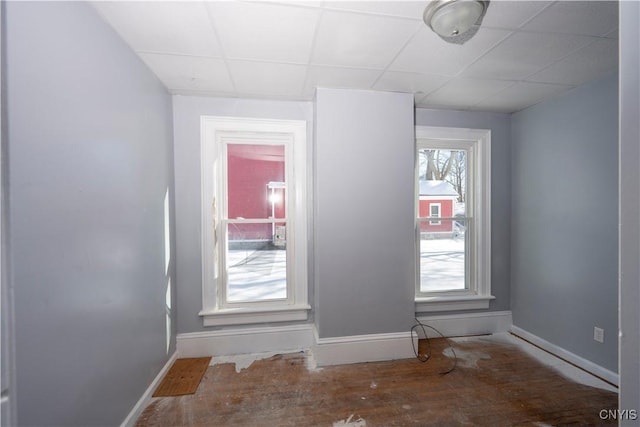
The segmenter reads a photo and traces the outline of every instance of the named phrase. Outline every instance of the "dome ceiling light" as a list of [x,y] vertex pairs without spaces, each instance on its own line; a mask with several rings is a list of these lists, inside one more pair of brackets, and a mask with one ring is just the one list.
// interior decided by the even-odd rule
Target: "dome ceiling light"
[[471,0],[432,0],[427,6],[423,15],[424,22],[437,34],[446,41],[460,44],[465,42],[471,38],[477,31],[479,25],[489,5],[489,1]]

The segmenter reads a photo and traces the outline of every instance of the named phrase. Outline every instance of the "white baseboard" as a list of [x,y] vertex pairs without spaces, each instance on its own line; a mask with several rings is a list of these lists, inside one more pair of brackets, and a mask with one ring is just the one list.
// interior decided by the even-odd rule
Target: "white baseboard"
[[292,352],[310,349],[314,342],[313,325],[309,324],[297,325],[233,329],[177,334],[177,352],[180,357],[190,357],[221,356],[273,352]]
[[[491,312],[473,313],[448,315],[430,315],[417,317],[419,321],[424,324],[433,327],[446,337],[467,336],[508,332],[512,324],[512,315],[511,311],[495,311]],[[430,337],[437,337],[436,333],[428,330]]]
[[415,357],[412,342],[412,338],[417,349],[417,337],[412,337],[411,332],[407,332],[363,335],[332,338],[316,338],[316,343],[312,350],[313,356],[317,366],[324,366],[356,363],[378,361],[411,358]]
[[511,333],[560,358],[608,382],[617,386],[619,385],[619,375],[616,373],[598,365],[573,353],[568,351],[525,330],[514,325],[509,329]]
[[174,352],[157,375],[125,419],[121,424],[120,427],[133,427],[140,416],[150,401],[153,393],[158,385],[177,358],[177,352]]
[[[314,325],[310,324],[284,326],[230,329],[178,334],[177,339],[177,352],[179,357],[225,356],[247,354],[275,352],[291,352],[312,349],[313,355],[318,366],[411,358],[415,357],[411,343],[412,337],[410,331],[403,332],[328,338],[318,338]],[[436,315],[419,317],[420,321],[439,330],[446,336],[460,336],[508,332],[512,322],[511,311],[492,312],[452,315]]]

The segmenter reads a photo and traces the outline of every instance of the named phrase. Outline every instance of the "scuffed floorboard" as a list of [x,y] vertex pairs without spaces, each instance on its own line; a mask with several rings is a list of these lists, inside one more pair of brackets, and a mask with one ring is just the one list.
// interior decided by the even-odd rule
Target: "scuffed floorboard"
[[617,393],[576,383],[532,358],[511,343],[486,340],[464,340],[453,344],[460,357],[456,370],[446,375],[439,374],[452,366],[452,355],[443,339],[432,339],[431,344],[432,358],[424,364],[415,359],[336,366],[313,370],[305,367],[305,353],[278,355],[254,362],[238,373],[231,362],[209,367],[195,395],[153,399],[138,421],[137,427],[166,426],[336,426],[362,427],[385,426],[559,426],[564,425],[585,426],[616,425],[615,420],[602,420],[599,415],[601,410],[617,409]]

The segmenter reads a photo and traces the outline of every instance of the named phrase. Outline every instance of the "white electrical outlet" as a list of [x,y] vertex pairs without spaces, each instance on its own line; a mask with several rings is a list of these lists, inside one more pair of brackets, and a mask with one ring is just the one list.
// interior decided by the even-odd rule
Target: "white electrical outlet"
[[604,341],[604,329],[598,327],[594,327],[594,340],[598,342],[603,343]]

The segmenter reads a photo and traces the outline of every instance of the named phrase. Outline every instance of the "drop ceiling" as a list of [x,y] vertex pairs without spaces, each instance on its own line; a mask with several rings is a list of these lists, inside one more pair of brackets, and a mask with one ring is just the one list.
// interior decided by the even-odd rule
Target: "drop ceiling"
[[115,2],[91,2],[99,13],[122,37],[173,94],[206,96],[300,100],[312,101],[316,87],[348,88],[413,93],[417,107],[504,112],[515,112],[616,70],[618,63],[618,4],[612,1],[506,1],[492,0],[477,34],[463,45],[447,43],[434,34],[421,20],[427,1],[327,1],[251,2],[247,1]]

